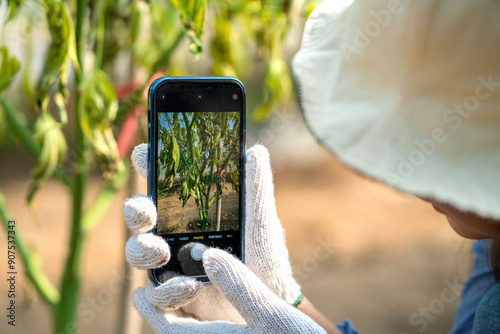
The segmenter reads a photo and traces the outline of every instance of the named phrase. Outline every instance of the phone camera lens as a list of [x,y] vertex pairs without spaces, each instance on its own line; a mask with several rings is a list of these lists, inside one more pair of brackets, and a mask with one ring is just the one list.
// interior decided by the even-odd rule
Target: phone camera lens
[[197,98],[199,100],[203,99],[202,98],[202,95],[198,95]]
[[161,94],[160,96],[161,100],[166,100],[166,94]]
[[233,94],[232,97],[233,100],[237,100],[238,99],[238,95],[237,94]]

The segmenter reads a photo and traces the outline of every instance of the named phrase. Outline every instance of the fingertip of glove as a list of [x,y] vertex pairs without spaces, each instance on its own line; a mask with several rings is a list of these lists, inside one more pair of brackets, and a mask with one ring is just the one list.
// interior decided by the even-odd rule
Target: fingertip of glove
[[131,265],[139,269],[150,269],[159,267],[167,263],[170,259],[170,250],[168,245],[162,238],[150,233],[141,233],[131,237],[126,244],[126,259]]
[[156,208],[154,204],[150,198],[142,195],[138,195],[131,198],[127,200],[124,204],[124,217],[128,227],[135,232],[145,232],[149,231],[156,225],[157,215]]
[[226,252],[220,249],[216,248],[208,248],[203,252],[202,257],[203,264],[205,265],[217,263],[227,256],[231,256]]
[[145,294],[148,301],[149,302],[157,307],[166,311],[173,310],[186,305],[196,299],[203,287],[203,283],[193,278],[182,276],[172,278],[159,286],[157,286],[151,282],[145,287]]
[[239,260],[232,255],[220,249],[210,248],[205,251],[202,258],[204,267],[207,274],[210,280],[215,279],[221,274],[225,274],[230,268],[235,266],[234,262]]
[[247,150],[246,157],[248,162],[256,161],[265,159],[269,159],[269,152],[265,146],[257,144]]
[[147,178],[147,171],[148,161],[147,157],[148,153],[148,145],[145,143],[144,143],[137,145],[133,150],[131,157],[132,163],[138,174],[140,174],[142,177]]

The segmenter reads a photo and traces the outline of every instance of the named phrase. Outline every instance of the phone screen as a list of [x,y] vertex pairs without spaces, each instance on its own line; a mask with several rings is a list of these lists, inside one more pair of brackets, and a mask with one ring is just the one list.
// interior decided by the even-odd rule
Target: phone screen
[[208,283],[202,264],[202,254],[205,248],[214,247],[223,249],[241,259],[241,239],[243,200],[241,185],[242,179],[242,137],[241,110],[209,111],[170,111],[166,107],[157,112],[155,161],[156,169],[156,195],[157,219],[156,234],[163,237],[169,244],[172,258],[164,267],[155,269],[155,275],[159,283],[178,274],[187,275]]

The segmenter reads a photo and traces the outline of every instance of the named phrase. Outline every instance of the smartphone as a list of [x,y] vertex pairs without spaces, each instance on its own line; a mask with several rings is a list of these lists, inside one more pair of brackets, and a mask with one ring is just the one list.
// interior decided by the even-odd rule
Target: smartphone
[[245,158],[245,125],[246,99],[244,85],[238,79],[219,77],[166,77],[155,80],[150,86],[148,96],[148,193],[157,208],[157,226],[152,232],[166,240],[170,247],[171,259],[164,267],[150,270],[148,274],[151,281],[159,284],[176,275],[184,275],[192,277],[207,284],[211,284],[202,266],[202,253],[208,246],[223,249],[244,261],[244,248]]

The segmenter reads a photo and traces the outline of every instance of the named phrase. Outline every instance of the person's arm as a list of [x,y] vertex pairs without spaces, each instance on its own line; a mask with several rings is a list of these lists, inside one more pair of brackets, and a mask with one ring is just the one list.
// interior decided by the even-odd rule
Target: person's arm
[[308,316],[312,319],[324,329],[329,334],[343,334],[329,319],[318,310],[315,307],[308,299],[304,297],[302,301],[297,308]]

